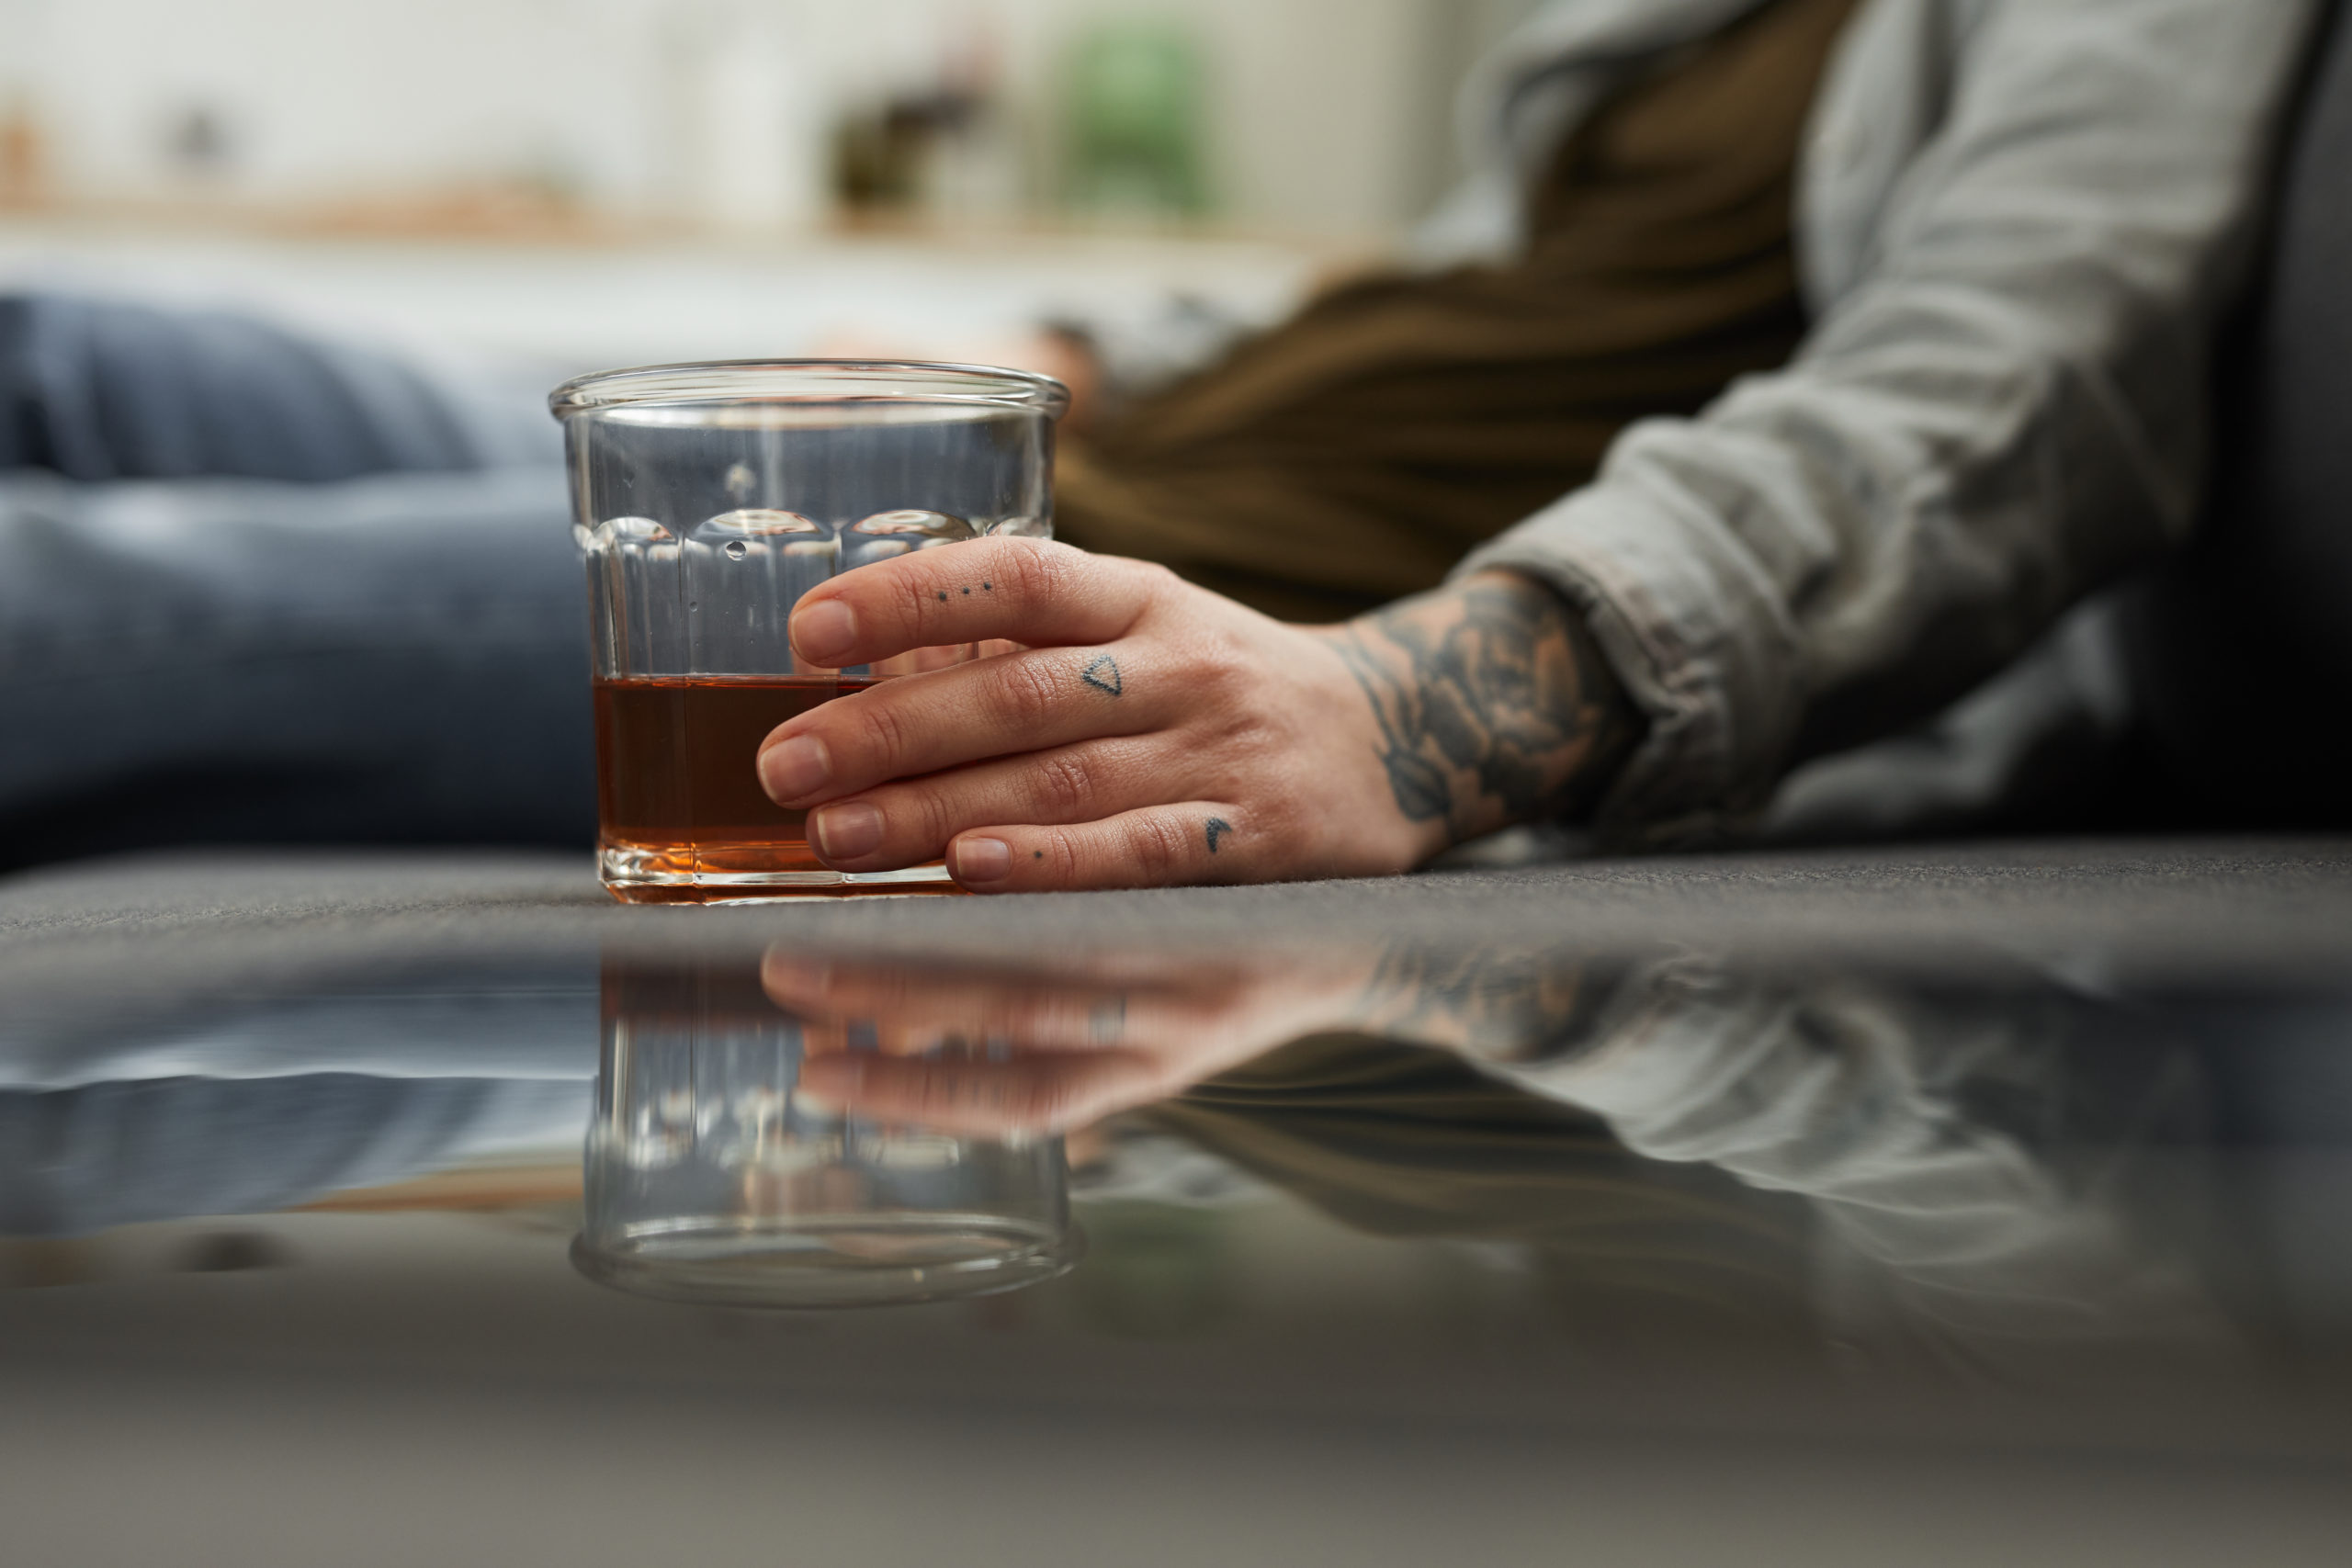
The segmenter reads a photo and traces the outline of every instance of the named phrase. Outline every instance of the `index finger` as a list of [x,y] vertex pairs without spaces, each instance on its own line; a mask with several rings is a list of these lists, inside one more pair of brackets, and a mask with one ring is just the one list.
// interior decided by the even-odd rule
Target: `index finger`
[[916,649],[1008,638],[1035,646],[1101,643],[1123,637],[1171,576],[1162,569],[1119,558],[1093,556],[1068,546],[1026,537],[974,539],[861,566],[812,588],[797,602],[788,624],[795,654],[809,664],[834,669],[882,660]]

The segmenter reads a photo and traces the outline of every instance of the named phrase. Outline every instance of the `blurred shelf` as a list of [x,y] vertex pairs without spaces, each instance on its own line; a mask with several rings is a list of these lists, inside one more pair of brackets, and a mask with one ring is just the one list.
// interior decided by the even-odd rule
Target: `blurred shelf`
[[998,229],[895,222],[840,224],[790,233],[703,232],[674,224],[564,220],[460,223],[458,207],[256,209],[193,202],[0,208],[0,287],[36,286],[254,310],[347,332],[528,360],[535,368],[577,369],[671,359],[802,354],[843,331],[910,344],[953,344],[1023,332],[1041,317],[1127,307],[1177,289],[1250,318],[1276,315],[1329,273],[1369,256],[1374,246],[1200,228],[1152,231],[1036,224]]

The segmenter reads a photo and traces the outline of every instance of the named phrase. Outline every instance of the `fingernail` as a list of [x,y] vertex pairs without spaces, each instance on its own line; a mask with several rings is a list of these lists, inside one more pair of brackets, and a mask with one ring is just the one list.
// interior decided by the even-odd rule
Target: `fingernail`
[[823,600],[797,609],[788,621],[788,637],[797,654],[814,664],[828,665],[853,647],[856,634],[855,616],[850,606],[833,600]]
[[823,788],[831,776],[830,757],[822,741],[813,737],[795,737],[765,750],[758,759],[759,776],[767,794],[780,804],[798,799]]
[[810,815],[809,826],[820,855],[829,860],[854,859],[866,855],[877,848],[883,836],[884,823],[880,811],[868,804],[854,803],[827,807]]
[[956,881],[968,886],[1000,881],[1009,874],[1012,863],[1012,847],[1003,840],[982,837],[958,840],[951,849],[951,871]]

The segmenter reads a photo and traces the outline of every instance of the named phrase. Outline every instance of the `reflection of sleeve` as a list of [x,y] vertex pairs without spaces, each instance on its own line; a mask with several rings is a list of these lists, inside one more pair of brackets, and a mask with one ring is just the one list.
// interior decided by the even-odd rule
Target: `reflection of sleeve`
[[[1967,1105],[1970,1085],[1998,1084],[2048,1122],[2063,1109],[2066,1014],[2021,1006],[1974,1012],[1916,1003],[1865,986],[1772,987],[1733,979],[1700,968],[1666,965],[1628,985],[1593,1043],[1566,1059],[1510,1068],[1514,1082],[1601,1114],[1626,1145],[1651,1159],[1711,1163],[1761,1189],[1798,1193],[1813,1202],[1838,1250],[1887,1280],[1898,1314],[1913,1327],[1974,1345],[2055,1346],[2088,1337],[2171,1344],[2220,1338],[2211,1309],[2180,1259],[2143,1252],[2129,1231],[2113,1172],[2137,1151],[2128,1146],[2093,1150],[2102,1179],[2078,1181]],[[2163,1097],[2161,1076],[2139,1092]]]
[[1646,739],[1602,812],[1612,835],[1667,836],[1753,808],[1794,756],[1881,734],[1950,701],[2021,651],[2067,604],[2187,530],[2204,482],[2205,369],[2209,342],[2241,272],[2284,80],[2312,10],[2307,0],[1989,0],[1961,36],[1956,87],[1941,127],[1895,187],[1859,278],[1786,370],[1740,384],[1699,419],[1638,424],[1616,446],[1599,479],[1471,556],[1463,570],[1510,567],[1543,578],[1586,609],[1607,655],[1652,718]]

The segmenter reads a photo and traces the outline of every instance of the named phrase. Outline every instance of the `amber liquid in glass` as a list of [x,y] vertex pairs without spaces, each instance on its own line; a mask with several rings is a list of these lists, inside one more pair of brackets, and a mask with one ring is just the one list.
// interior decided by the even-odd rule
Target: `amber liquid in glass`
[[617,851],[650,881],[666,885],[616,894],[638,901],[700,901],[725,889],[757,894],[757,879],[780,874],[831,874],[808,843],[805,812],[777,807],[763,791],[755,770],[759,747],[776,727],[826,702],[869,688],[887,677],[797,675],[764,677],[687,676],[598,680],[594,682],[601,839],[608,859]]

